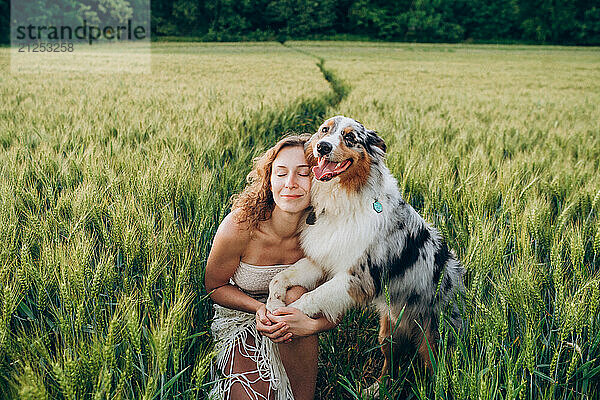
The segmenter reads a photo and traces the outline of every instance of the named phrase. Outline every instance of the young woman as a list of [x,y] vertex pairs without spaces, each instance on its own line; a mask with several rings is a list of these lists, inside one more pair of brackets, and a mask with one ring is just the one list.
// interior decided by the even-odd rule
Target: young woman
[[[254,167],[248,176],[248,185],[234,200],[232,211],[219,225],[206,265],[205,286],[215,304],[215,316],[211,328],[217,352],[216,362],[220,375],[211,393],[213,399],[263,399],[296,400],[313,399],[315,390],[318,354],[318,333],[335,327],[325,318],[309,318],[297,309],[285,307],[270,313],[265,308],[269,282],[274,275],[303,257],[298,240],[298,227],[310,201],[311,172],[304,156],[304,147],[307,137],[290,136],[284,138],[255,161]],[[295,287],[288,290],[286,304],[291,303],[305,292],[305,288]]]

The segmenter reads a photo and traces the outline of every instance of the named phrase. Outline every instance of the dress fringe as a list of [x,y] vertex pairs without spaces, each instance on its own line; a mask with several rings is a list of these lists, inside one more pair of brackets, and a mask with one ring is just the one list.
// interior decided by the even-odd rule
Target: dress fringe
[[[231,387],[235,383],[240,383],[250,398],[258,400],[293,400],[292,390],[280,356],[278,346],[269,339],[259,334],[256,328],[255,315],[240,311],[230,309],[214,304],[215,314],[211,328],[212,333],[215,343],[216,357],[211,370],[213,378],[216,382],[209,395],[209,399],[216,400],[229,400]],[[240,373],[233,373],[233,359],[237,348],[239,355],[252,360],[257,366],[257,370]],[[258,381],[268,382],[271,389],[267,395],[256,392],[251,386]],[[254,340],[254,345],[248,342],[249,334]],[[254,374],[258,375],[252,379],[248,376]]]

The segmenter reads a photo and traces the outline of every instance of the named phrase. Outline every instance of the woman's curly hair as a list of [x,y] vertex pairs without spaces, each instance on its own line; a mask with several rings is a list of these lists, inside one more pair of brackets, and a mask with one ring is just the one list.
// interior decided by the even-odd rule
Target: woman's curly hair
[[262,155],[254,159],[253,168],[247,176],[246,180],[248,184],[241,193],[232,196],[232,210],[236,210],[236,218],[238,222],[247,223],[250,231],[254,231],[258,226],[261,221],[269,220],[275,205],[272,193],[270,181],[272,170],[272,165],[280,150],[285,147],[298,146],[303,148],[310,138],[308,134],[302,135],[292,135],[284,137]]

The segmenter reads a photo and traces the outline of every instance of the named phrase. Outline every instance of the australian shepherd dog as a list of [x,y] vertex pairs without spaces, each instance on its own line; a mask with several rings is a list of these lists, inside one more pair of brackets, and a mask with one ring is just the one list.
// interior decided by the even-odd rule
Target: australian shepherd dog
[[267,309],[272,310],[282,306],[288,288],[297,284],[310,290],[290,305],[311,316],[321,314],[335,322],[350,308],[372,302],[380,314],[379,340],[385,359],[381,376],[389,375],[391,344],[412,345],[426,366],[431,367],[429,349],[435,354],[442,308],[451,324],[458,327],[460,316],[455,300],[463,290],[463,268],[436,229],[432,227],[401,197],[396,180],[385,165],[386,144],[376,133],[353,119],[342,116],[336,116],[325,121],[306,145],[306,154],[314,175],[311,191],[311,208],[301,226],[300,242],[306,257],[275,276],[271,282]]

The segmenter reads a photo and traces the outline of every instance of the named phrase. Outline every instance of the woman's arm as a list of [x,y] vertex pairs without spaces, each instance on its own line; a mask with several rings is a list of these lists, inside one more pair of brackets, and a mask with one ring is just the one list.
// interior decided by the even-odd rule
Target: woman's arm
[[255,313],[262,304],[244,293],[236,287],[230,284],[230,279],[234,274],[239,265],[243,253],[249,240],[250,233],[241,226],[234,218],[234,213],[230,213],[225,218],[220,225],[215,235],[211,249],[206,263],[205,280],[205,287],[211,298],[216,303],[225,307],[251,313]]
[[275,323],[268,318],[272,315],[267,312],[264,304],[244,293],[235,286],[229,283],[239,265],[241,258],[250,239],[249,231],[235,220],[233,211],[221,223],[214,238],[210,253],[207,260],[204,283],[206,290],[213,301],[221,306],[250,313],[257,314],[257,328],[262,334],[277,342],[288,339],[285,335],[288,328],[284,322]]

